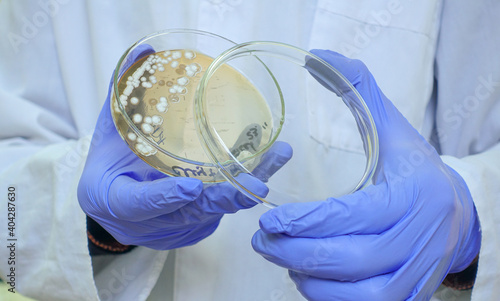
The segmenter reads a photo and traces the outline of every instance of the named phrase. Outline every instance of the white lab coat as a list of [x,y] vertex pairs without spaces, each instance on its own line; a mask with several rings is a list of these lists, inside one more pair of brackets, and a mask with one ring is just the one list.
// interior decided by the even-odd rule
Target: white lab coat
[[[438,137],[443,159],[464,177],[473,196],[481,222],[483,238],[473,300],[495,300],[500,294],[500,161],[500,34],[500,4],[492,1],[389,0],[385,1],[318,0],[302,1],[199,0],[183,1],[153,0],[148,1],[0,0],[0,193],[5,196],[8,185],[15,185],[17,194],[16,237],[16,290],[39,300],[112,300],[146,300],[183,300],[303,300],[284,270],[266,261],[251,249],[250,238],[258,228],[258,218],[266,209],[262,206],[225,216],[216,232],[197,245],[168,252],[139,247],[127,254],[94,259],[94,268],[87,250],[85,215],[77,204],[76,189],[89,146],[89,138],[106,95],[110,77],[118,58],[129,45],[144,35],[164,28],[195,28],[213,32],[238,42],[253,40],[273,40],[288,43],[305,49],[318,48],[331,49],[365,62],[388,97],[417,129],[429,139]],[[6,204],[0,205],[0,237],[7,237]],[[435,295],[436,300],[456,300],[460,293],[450,290],[440,290]],[[9,267],[4,259],[0,263],[0,276],[4,279]],[[321,128],[339,126],[334,119],[313,133],[321,137]],[[0,247],[0,258],[7,258],[6,247]],[[333,145],[342,152],[344,145]]]

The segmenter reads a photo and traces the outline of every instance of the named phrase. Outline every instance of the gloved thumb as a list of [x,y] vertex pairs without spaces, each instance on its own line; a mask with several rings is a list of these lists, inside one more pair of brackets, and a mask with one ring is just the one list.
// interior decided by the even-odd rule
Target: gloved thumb
[[282,141],[276,141],[266,154],[264,154],[258,166],[252,171],[252,175],[264,182],[267,182],[269,178],[273,175],[290,160],[293,154],[293,150],[291,146],[287,143]]
[[108,202],[110,212],[116,218],[129,221],[140,221],[149,219],[175,211],[198,198],[202,192],[203,186],[201,181],[193,178],[173,177],[167,177],[158,179],[151,181],[137,181],[127,176],[122,175],[116,178],[109,189]]

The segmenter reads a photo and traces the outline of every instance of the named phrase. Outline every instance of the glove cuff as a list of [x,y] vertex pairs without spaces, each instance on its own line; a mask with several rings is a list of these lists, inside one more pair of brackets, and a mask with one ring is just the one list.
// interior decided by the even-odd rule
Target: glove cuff
[[89,252],[91,256],[98,255],[115,254],[119,254],[126,253],[132,250],[136,246],[128,245],[124,245],[120,243],[115,239],[103,228],[95,221],[91,218],[87,216],[87,232]]
[[451,273],[446,276],[442,284],[447,287],[458,290],[467,290],[472,289],[474,285],[477,272],[478,264],[478,255],[467,268],[461,272],[457,273]]

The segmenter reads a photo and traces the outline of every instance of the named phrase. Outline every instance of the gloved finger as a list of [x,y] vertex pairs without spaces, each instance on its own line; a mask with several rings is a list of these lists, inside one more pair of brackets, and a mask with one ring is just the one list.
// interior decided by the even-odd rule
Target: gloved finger
[[410,204],[406,199],[404,183],[400,190],[389,191],[388,183],[384,181],[376,185],[369,186],[362,190],[337,198],[331,198],[324,201],[285,204],[264,213],[260,218],[260,228],[267,233],[281,233],[296,237],[309,237],[313,238],[330,237],[339,235],[360,234],[380,234],[395,225],[408,211]]
[[283,166],[290,160],[293,154],[293,151],[291,147],[288,143],[280,141],[276,141],[273,145],[262,157],[260,164],[252,171],[252,175],[264,182],[267,182],[269,178],[273,175]]
[[[203,193],[203,197],[183,208],[183,216],[197,216],[215,214],[224,214],[237,212],[238,210],[250,208],[258,203],[246,196],[228,182],[224,182],[206,187]],[[262,162],[257,166],[251,174],[242,173],[235,177],[240,185],[253,194],[263,198],[268,194],[269,190],[265,182],[291,158],[292,152],[290,145],[284,142],[276,142],[268,151],[263,158]]]
[[123,231],[117,230],[113,231],[113,235],[118,242],[127,245],[138,245],[147,247],[158,250],[167,250],[195,244],[213,233],[216,229],[219,223],[220,219],[216,219],[209,223],[205,223],[201,226],[195,227],[183,225],[163,225],[163,227],[151,227],[150,220],[146,223],[137,223],[132,227],[126,227]]
[[193,245],[199,242],[213,233],[217,229],[220,219],[215,222],[210,224],[205,224],[202,226],[194,228],[189,227],[187,231],[185,227],[184,229],[180,229],[176,232],[172,231],[168,231],[164,234],[153,236],[151,240],[147,240],[148,236],[144,237],[145,241],[139,244],[147,247],[158,250],[169,250],[187,246]]
[[382,275],[368,279],[355,282],[344,282],[325,279],[313,277],[305,274],[289,271],[289,275],[299,291],[306,299],[311,300],[371,300],[375,301],[380,300],[406,300],[408,296],[401,290],[391,290],[392,286],[387,285],[391,278],[391,274]]
[[[193,225],[198,224],[202,225],[208,223],[220,220],[224,214],[234,213],[242,209],[250,208],[256,205],[257,203],[244,195],[228,182],[221,183],[209,186],[204,189],[202,195],[193,202],[187,204],[178,210],[169,214],[157,218],[164,220],[165,225]],[[268,191],[268,187],[258,179],[248,174],[241,174],[236,177],[241,182],[246,183],[247,187],[253,187],[253,190],[263,196],[267,195]]]
[[[294,271],[289,271],[289,275],[296,286],[303,296],[311,300],[430,300],[432,296],[445,277],[445,273],[437,273],[435,272],[443,267],[437,267],[443,263],[438,260],[431,262],[419,262],[418,257],[414,257],[398,270],[394,272],[381,275],[358,281],[339,281],[315,277],[302,273]],[[435,278],[435,281],[429,281],[430,277]]]
[[162,215],[170,213],[195,200],[199,197],[202,191],[202,182],[196,179],[188,178],[167,177],[152,181],[139,182],[127,176],[119,176],[114,180],[109,189],[108,200],[109,212],[116,218],[128,221],[140,221],[153,218]]
[[[257,203],[244,195],[232,185],[227,182],[225,182],[210,186],[204,189],[203,196],[194,203],[185,208],[187,211],[191,209],[198,214],[219,214],[234,213],[238,211],[238,210],[250,208],[256,205]],[[267,186],[261,181],[252,175],[241,173],[235,179],[250,191],[262,197],[265,197],[269,191]]]
[[261,231],[257,231],[252,238],[252,247],[267,260],[279,266],[307,274],[315,277],[331,279],[342,281],[357,281],[375,276],[389,273],[395,271],[401,267],[412,252],[411,243],[407,246],[400,246],[401,240],[397,239],[397,231],[376,235],[350,235],[319,239],[290,237],[282,234],[267,234]]

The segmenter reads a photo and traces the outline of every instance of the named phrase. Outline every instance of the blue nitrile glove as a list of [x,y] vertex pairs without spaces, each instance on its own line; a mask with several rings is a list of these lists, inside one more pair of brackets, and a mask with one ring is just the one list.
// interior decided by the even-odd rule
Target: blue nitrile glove
[[[245,197],[227,182],[214,185],[204,189],[201,181],[193,178],[169,177],[151,167],[132,152],[115,129],[110,112],[110,96],[112,92],[111,87],[97,123],[86,164],[78,188],[78,197],[80,205],[84,212],[98,223],[122,244],[146,246],[155,249],[171,249],[194,244],[208,236],[216,229],[223,215],[254,206],[255,202]],[[288,144],[278,141],[266,154],[266,160],[256,168],[255,174],[260,180],[245,174],[237,176],[248,185],[255,185],[252,192],[260,192],[263,197],[267,194],[267,187],[259,181],[265,181],[291,158],[292,152]],[[135,50],[135,59],[128,61],[129,65],[141,57],[154,51],[149,47],[142,47]]]
[[324,201],[286,204],[265,213],[260,220],[261,229],[254,236],[252,242],[254,249],[268,260],[290,270],[290,276],[303,296],[311,300],[428,300],[448,273],[459,272],[466,268],[478,254],[480,246],[479,222],[472,199],[465,182],[453,169],[443,163],[439,155],[409,123],[379,89],[373,77],[362,62],[349,59],[331,51],[313,50],[319,56],[343,73],[364,98],[372,114],[378,131],[380,146],[380,156],[374,184],[360,191],[338,198],[330,198]]

